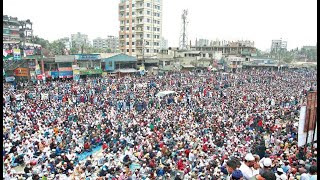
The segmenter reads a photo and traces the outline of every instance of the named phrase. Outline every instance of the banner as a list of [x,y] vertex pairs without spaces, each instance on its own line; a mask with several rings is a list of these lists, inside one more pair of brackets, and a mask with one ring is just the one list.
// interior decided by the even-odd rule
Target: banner
[[59,71],[59,78],[72,78],[73,76],[73,71]]
[[14,54],[14,60],[21,60],[21,58],[20,49],[15,49],[13,50]]
[[86,75],[101,74],[103,72],[102,69],[92,69],[88,70],[84,70],[86,71],[80,70],[80,75]]
[[58,78],[59,76],[59,72],[55,71],[51,71],[51,76],[54,80],[54,78]]
[[26,77],[30,74],[29,73],[27,68],[18,68],[14,70],[14,75],[20,77]]
[[6,77],[5,80],[7,82],[12,82],[16,79],[15,78],[14,76],[8,76],[10,77]]
[[317,95],[316,91],[310,91],[309,93],[308,91],[307,98],[306,114],[305,121],[304,132],[307,132],[309,130],[314,130],[314,129],[316,122],[316,118],[317,114],[316,110],[317,104]]
[[34,54],[34,50],[24,50],[25,55],[29,56]]
[[[305,145],[306,143],[307,133],[305,132],[304,131],[306,115],[306,106],[302,106],[300,110],[300,115],[298,129],[298,146],[300,147]],[[313,130],[310,130],[308,133],[308,138],[307,142],[310,143],[312,142],[313,134]],[[315,137],[314,141],[318,140],[317,139],[317,123],[316,125],[315,133],[314,137]]]
[[77,81],[80,79],[80,70],[78,69],[74,69],[73,72],[73,78],[76,82]]
[[62,67],[58,68],[58,71],[72,71],[73,70],[72,67]]

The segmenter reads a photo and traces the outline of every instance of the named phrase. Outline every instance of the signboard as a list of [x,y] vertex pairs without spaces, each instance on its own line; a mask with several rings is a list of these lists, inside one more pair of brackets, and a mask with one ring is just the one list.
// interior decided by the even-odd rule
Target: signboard
[[62,67],[58,68],[58,71],[72,71],[73,70],[72,67]]
[[23,77],[27,77],[29,74],[28,69],[26,68],[18,68],[14,70],[14,75],[16,76]]
[[76,82],[77,81],[80,79],[80,70],[76,69],[74,69],[73,72],[73,78]]
[[75,69],[79,69],[79,66],[77,65],[72,65],[72,69],[75,70]]
[[8,76],[10,77],[5,77],[5,81],[8,82],[12,82],[16,79],[15,78],[14,76]]
[[86,71],[80,70],[80,75],[88,75],[97,74],[101,74],[103,72],[102,69],[90,69],[88,70],[84,70]]
[[58,78],[59,76],[59,72],[55,71],[51,71],[51,77],[54,78]]
[[69,78],[73,77],[73,71],[59,71],[59,78]]
[[315,131],[311,130],[310,129],[308,133],[306,132],[304,132],[304,130],[306,119],[306,106],[302,106],[300,110],[299,124],[298,127],[298,146],[300,147],[305,145],[306,143],[307,133],[308,135],[308,137],[307,142],[310,143],[312,142],[313,134],[314,133],[315,133],[314,137],[314,141],[318,140],[317,139],[317,124]]
[[307,97],[306,115],[305,121],[304,132],[307,132],[309,130],[313,130],[316,124],[316,116],[317,100],[317,96],[316,91],[309,91]]
[[101,58],[100,54],[78,54],[80,55],[75,55],[75,59],[78,60],[100,60]]
[[55,58],[55,62],[74,62],[75,58],[75,56],[73,55],[56,55]]

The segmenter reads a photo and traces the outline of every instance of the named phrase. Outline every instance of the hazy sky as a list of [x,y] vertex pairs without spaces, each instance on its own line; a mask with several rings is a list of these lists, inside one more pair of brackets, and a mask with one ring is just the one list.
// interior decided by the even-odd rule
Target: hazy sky
[[[194,45],[196,37],[209,39],[213,40],[217,39],[224,40],[251,40],[255,41],[256,47],[263,50],[269,49],[271,45],[271,40],[281,38],[288,41],[288,49],[299,47],[306,45],[315,45],[317,37],[317,0],[196,0],[163,0],[163,29],[162,34],[169,42],[169,46],[178,46],[181,27],[181,16],[183,8],[189,11],[188,18],[189,22],[188,27],[188,37]],[[51,41],[63,37],[70,37],[71,33],[81,32],[89,35],[90,40],[99,37],[105,37],[108,35],[114,35],[118,36],[119,27],[118,14],[118,4],[120,0],[30,0],[26,1],[22,0],[3,0],[4,15],[15,16],[22,20],[29,19],[33,22],[34,34]]]

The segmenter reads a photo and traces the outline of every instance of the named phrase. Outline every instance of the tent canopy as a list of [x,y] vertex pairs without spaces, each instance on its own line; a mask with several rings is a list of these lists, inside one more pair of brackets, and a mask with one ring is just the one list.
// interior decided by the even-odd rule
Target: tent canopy
[[177,93],[174,91],[169,91],[171,90],[167,91],[161,91],[155,95],[157,96],[155,97],[162,97],[166,95],[173,94]]

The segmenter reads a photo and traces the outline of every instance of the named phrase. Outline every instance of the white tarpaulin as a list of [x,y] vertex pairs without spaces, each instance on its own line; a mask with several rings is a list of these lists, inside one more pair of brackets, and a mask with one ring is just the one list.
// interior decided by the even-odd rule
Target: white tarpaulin
[[158,93],[157,92],[156,97],[163,97],[163,96],[171,94],[175,94],[177,92],[173,91],[162,91]]
[[47,100],[48,98],[48,94],[46,93],[41,93],[41,100]]
[[[300,147],[306,144],[306,140],[307,134],[307,132],[304,132],[305,121],[306,115],[306,106],[302,106],[300,110],[300,114],[298,130],[298,146]],[[313,134],[314,133],[313,130],[310,130],[308,134],[308,140],[307,142],[310,143],[312,142]],[[317,139],[317,124],[316,122],[316,127],[315,131],[314,140],[315,142]]]

